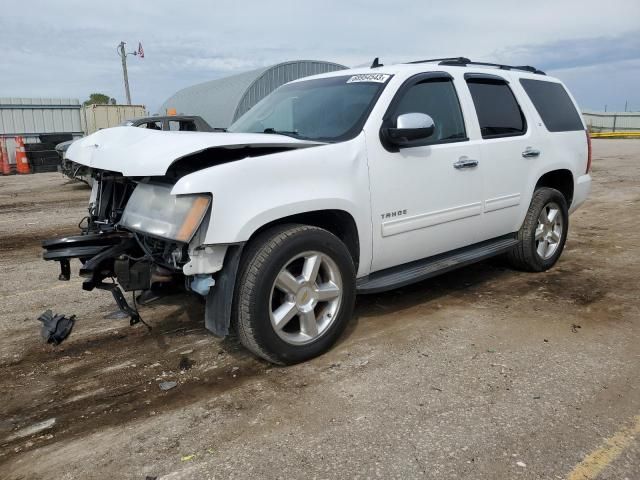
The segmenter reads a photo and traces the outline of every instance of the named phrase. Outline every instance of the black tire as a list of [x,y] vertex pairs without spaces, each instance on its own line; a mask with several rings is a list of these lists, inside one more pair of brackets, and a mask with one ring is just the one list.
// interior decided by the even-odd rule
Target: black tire
[[[519,243],[507,256],[510,264],[516,269],[533,272],[541,272],[550,269],[558,260],[563,251],[569,226],[569,214],[566,199],[562,193],[552,188],[542,187],[535,191],[528,211],[523,224],[517,235]],[[553,204],[558,205],[562,218],[562,231],[558,245],[552,255],[544,259],[538,252],[536,245],[536,230],[538,226],[538,219],[543,209]]]
[[[335,235],[321,228],[305,225],[290,224],[277,226],[260,234],[247,245],[241,262],[235,291],[233,320],[239,339],[245,347],[256,355],[275,364],[295,364],[315,357],[327,351],[337,340],[351,318],[355,299],[355,269],[353,260],[346,246]],[[342,283],[342,295],[338,309],[326,330],[313,342],[302,345],[293,345],[283,340],[276,332],[271,322],[272,290],[276,277],[292,258],[306,251],[317,251],[327,256],[332,260],[339,271]]]

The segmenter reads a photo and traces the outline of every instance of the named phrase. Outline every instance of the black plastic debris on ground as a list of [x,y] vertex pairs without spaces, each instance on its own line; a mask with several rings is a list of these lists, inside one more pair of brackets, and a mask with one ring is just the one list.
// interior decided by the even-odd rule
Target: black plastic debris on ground
[[194,364],[195,366],[195,361],[194,361],[190,359],[186,356],[182,356],[180,361],[179,364],[179,369],[182,371],[186,371],[190,369]]
[[41,335],[46,342],[58,345],[64,341],[70,334],[75,322],[75,315],[68,317],[63,314],[53,314],[51,310],[47,310],[38,317],[38,321],[42,322]]

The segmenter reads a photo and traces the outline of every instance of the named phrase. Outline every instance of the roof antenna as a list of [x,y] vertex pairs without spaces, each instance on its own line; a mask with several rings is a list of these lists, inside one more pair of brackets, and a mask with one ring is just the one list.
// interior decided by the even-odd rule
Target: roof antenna
[[377,56],[372,63],[370,67],[371,69],[376,68],[384,66],[383,64],[379,63],[379,59]]

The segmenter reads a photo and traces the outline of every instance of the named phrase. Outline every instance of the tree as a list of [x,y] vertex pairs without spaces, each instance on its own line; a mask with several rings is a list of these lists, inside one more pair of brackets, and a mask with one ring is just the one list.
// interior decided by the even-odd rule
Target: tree
[[115,98],[112,98],[107,95],[100,93],[91,93],[88,100],[84,101],[83,104],[84,106],[95,104],[115,104],[117,103]]

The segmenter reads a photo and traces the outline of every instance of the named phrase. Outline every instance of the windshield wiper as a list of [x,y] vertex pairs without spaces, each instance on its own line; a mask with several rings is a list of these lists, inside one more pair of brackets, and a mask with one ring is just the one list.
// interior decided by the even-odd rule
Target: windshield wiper
[[271,127],[269,128],[264,129],[263,133],[270,134],[278,134],[292,137],[297,138],[301,135],[296,131],[289,131],[277,130]]

